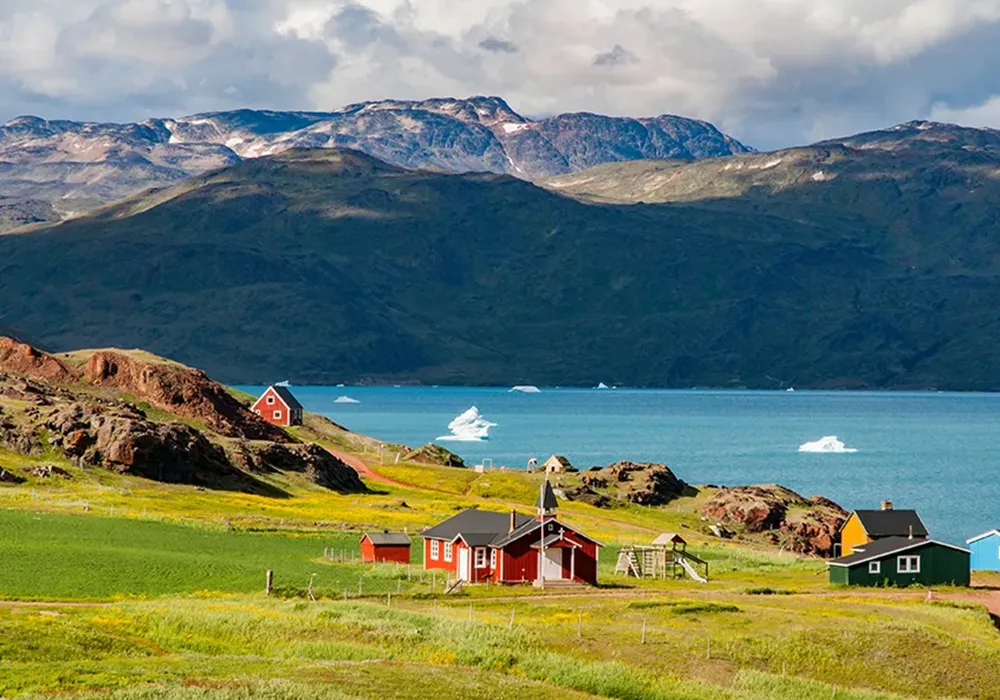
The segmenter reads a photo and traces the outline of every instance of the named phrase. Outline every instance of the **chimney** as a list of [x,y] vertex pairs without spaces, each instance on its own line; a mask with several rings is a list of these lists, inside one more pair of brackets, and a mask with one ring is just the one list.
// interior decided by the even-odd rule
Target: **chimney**
[[513,532],[516,528],[516,512],[513,508],[510,512],[509,528],[509,532]]
[[881,510],[885,511],[889,511],[893,510],[893,505],[892,501],[884,500],[881,504]]
[[911,540],[914,538],[913,531],[913,524],[909,525],[909,534],[908,538]]

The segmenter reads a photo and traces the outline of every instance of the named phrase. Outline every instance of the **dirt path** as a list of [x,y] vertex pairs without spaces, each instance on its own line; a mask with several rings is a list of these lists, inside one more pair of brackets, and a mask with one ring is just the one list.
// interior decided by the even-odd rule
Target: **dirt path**
[[356,470],[361,477],[377,482],[401,488],[412,489],[416,487],[402,483],[379,474],[373,470],[361,459],[356,456],[349,453],[336,450],[324,446],[326,450],[339,459]]

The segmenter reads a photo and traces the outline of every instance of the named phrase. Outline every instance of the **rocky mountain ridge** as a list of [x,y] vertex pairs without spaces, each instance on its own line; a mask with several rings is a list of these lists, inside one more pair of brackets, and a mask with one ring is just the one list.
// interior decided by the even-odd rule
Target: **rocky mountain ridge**
[[0,197],[21,203],[9,226],[52,218],[44,203],[52,203],[63,214],[78,213],[152,187],[162,187],[208,171],[297,148],[354,148],[390,163],[416,169],[504,173],[528,179],[571,172],[605,162],[646,158],[696,159],[747,152],[747,147],[705,122],[669,115],[636,119],[582,113],[532,120],[515,113],[500,97],[475,97],[467,99],[433,99],[416,102],[392,100],[355,104],[328,113],[243,110],[121,124],[49,121],[36,117],[19,117],[0,126]]

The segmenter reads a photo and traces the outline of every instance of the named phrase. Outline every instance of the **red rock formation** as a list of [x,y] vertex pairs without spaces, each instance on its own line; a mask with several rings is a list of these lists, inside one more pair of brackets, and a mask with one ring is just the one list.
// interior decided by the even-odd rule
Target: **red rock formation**
[[122,391],[170,413],[200,421],[222,435],[255,440],[268,440],[278,442],[295,442],[285,431],[264,421],[228,393],[222,385],[209,379],[204,372],[168,362],[150,362],[136,359],[115,351],[98,351],[88,360],[83,379],[92,384]]
[[58,359],[31,346],[6,337],[0,336],[0,371],[27,376],[36,379],[57,383],[75,382],[78,378],[77,373]]
[[832,555],[836,535],[849,514],[831,500],[818,496],[807,500],[790,489],[777,485],[721,488],[701,509],[702,514],[715,520],[722,525],[749,533],[770,533],[772,541],[799,553],[826,556]]

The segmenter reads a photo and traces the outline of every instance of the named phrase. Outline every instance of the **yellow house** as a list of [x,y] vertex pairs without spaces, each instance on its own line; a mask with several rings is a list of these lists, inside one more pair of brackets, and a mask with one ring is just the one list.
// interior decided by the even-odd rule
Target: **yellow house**
[[892,502],[884,501],[880,510],[857,510],[852,513],[839,531],[840,547],[840,556],[845,557],[854,553],[855,548],[879,539],[890,537],[910,537],[918,539],[926,539],[929,533],[915,510],[894,510]]

